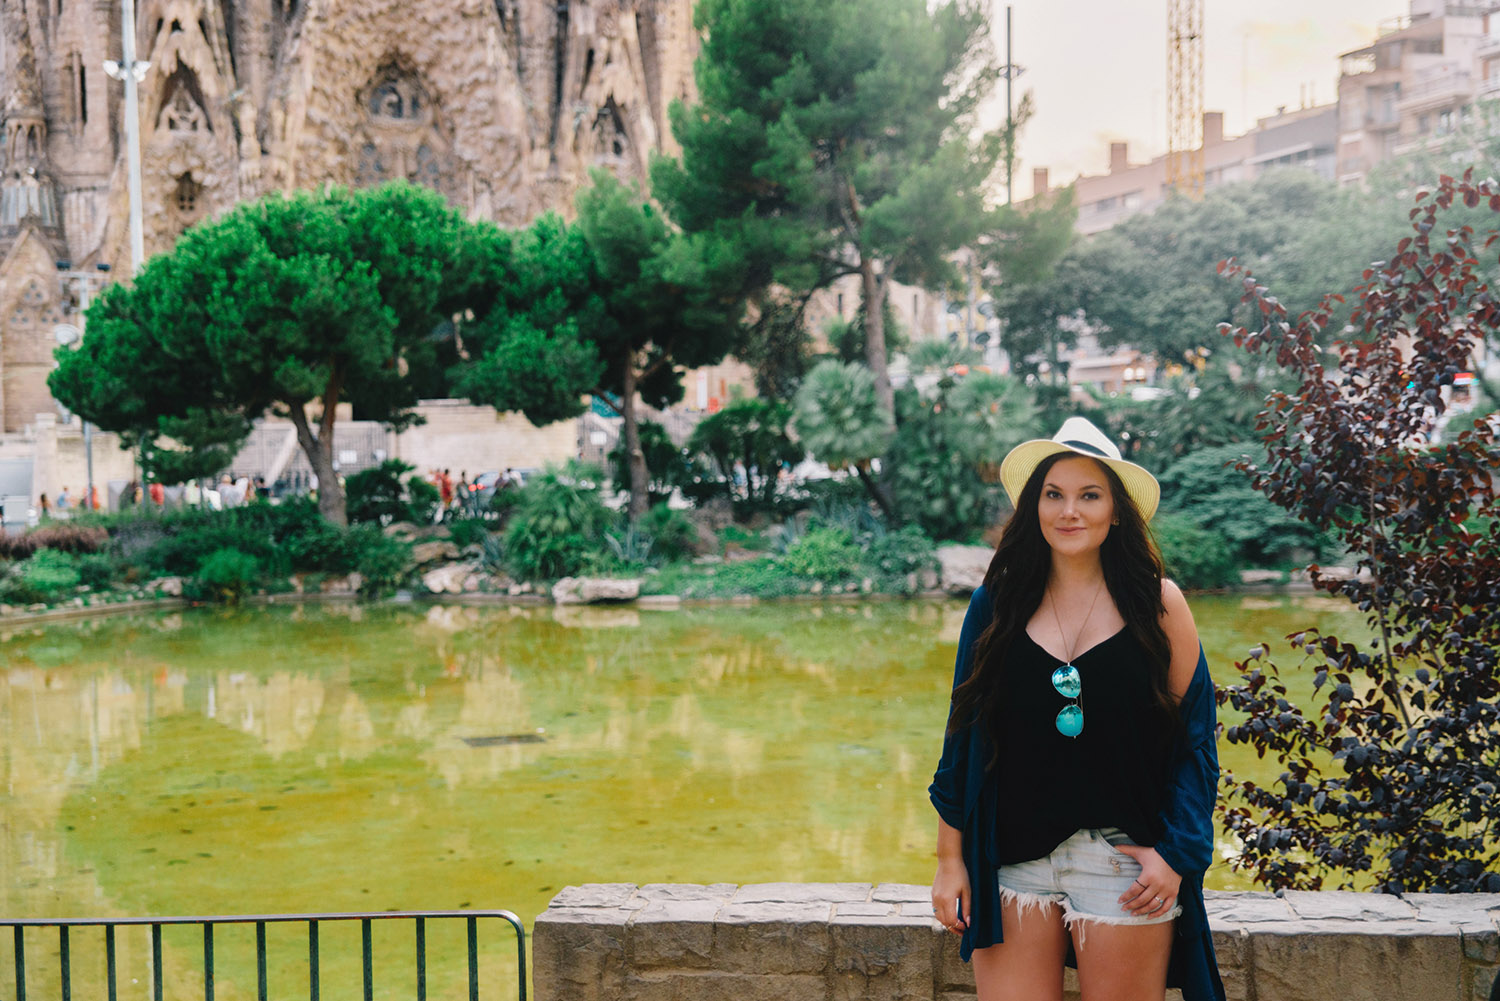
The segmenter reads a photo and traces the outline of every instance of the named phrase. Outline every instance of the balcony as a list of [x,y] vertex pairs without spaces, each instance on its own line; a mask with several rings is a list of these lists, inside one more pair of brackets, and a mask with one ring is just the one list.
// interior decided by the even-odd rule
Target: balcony
[[1475,93],[1475,79],[1469,69],[1455,64],[1448,64],[1431,72],[1420,75],[1409,85],[1403,88],[1398,107],[1401,112],[1407,112],[1445,107],[1471,100]]

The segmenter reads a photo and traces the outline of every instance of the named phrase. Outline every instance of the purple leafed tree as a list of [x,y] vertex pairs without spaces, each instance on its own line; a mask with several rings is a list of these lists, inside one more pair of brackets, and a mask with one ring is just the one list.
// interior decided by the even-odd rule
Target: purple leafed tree
[[1261,329],[1220,327],[1248,352],[1268,357],[1301,381],[1295,392],[1270,394],[1256,424],[1268,458],[1238,465],[1269,499],[1312,525],[1334,532],[1358,561],[1355,574],[1309,568],[1316,588],[1346,597],[1365,613],[1376,640],[1359,644],[1309,629],[1287,637],[1300,670],[1313,672],[1314,696],[1307,705],[1295,705],[1265,645],[1238,666],[1243,680],[1220,691],[1219,700],[1245,717],[1226,728],[1225,738],[1278,758],[1286,770],[1268,787],[1226,773],[1222,815],[1241,852],[1233,864],[1271,888],[1374,887],[1387,891],[1500,891],[1500,544],[1495,478],[1500,467],[1500,414],[1453,416],[1440,443],[1432,435],[1449,404],[1444,394],[1500,325],[1495,278],[1500,182],[1473,180],[1471,172],[1416,195],[1411,234],[1399,242],[1392,257],[1365,270],[1350,325],[1330,348],[1321,347],[1338,296],[1294,318],[1244,266],[1221,262],[1220,273],[1243,284],[1243,301],[1259,306]]

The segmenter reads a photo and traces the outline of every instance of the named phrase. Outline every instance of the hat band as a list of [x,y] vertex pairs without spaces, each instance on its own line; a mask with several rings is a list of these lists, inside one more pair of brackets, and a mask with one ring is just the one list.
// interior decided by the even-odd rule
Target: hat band
[[1080,441],[1072,440],[1066,440],[1059,443],[1074,449],[1085,451],[1106,458],[1113,458],[1100,448],[1094,445]]

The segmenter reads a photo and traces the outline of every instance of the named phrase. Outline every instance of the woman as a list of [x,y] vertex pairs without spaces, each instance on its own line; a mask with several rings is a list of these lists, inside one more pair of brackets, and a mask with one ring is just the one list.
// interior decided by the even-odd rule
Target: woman
[[1224,999],[1203,904],[1202,876],[1213,856],[1212,810],[1218,776],[1213,688],[1188,606],[1176,586],[1164,576],[1147,524],[1159,500],[1159,485],[1084,418],[1070,418],[1054,438],[1020,444],[1001,464],[1001,480],[1015,508],[981,587],[974,592],[961,634],[947,734],[930,794],[939,815],[938,866],[931,893],[936,919],[961,938],[961,956],[973,962],[980,1001],[1062,999],[1064,965],[1076,965],[1084,1001],[1161,999],[1168,985],[1181,987],[1186,1001]]

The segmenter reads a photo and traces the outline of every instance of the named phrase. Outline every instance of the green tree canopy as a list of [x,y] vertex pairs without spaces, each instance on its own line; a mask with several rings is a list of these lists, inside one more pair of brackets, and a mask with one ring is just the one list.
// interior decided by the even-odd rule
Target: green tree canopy
[[1086,327],[1094,330],[1104,345],[1130,344],[1168,365],[1179,365],[1225,348],[1217,324],[1251,319],[1239,300],[1241,290],[1218,278],[1217,263],[1231,256],[1253,267],[1258,275],[1274,281],[1292,312],[1312,308],[1326,289],[1347,292],[1360,282],[1363,269],[1380,254],[1396,224],[1395,200],[1337,186],[1304,169],[1267,172],[1255,181],[1215,188],[1200,202],[1174,196],[1151,213],[1134,216],[1107,231],[1074,241],[1052,270],[1037,281],[1003,283],[996,292],[1006,324],[1005,345],[1020,371],[1033,371]]
[[656,209],[605,171],[595,171],[592,185],[578,196],[579,221],[570,226],[549,215],[512,240],[497,240],[488,248],[479,319],[464,326],[463,337],[470,358],[454,374],[459,391],[475,401],[522,408],[532,420],[578,412],[580,395],[589,392],[621,414],[629,472],[631,519],[638,517],[649,505],[649,472],[640,440],[636,398],[660,408],[682,399],[682,370],[719,362],[732,347],[743,306],[734,291],[741,283],[742,264],[711,239],[676,232]]
[[959,0],[930,5],[920,0],[703,0],[695,18],[705,42],[695,67],[700,103],[671,107],[672,128],[683,152],[681,160],[657,158],[652,170],[654,192],[677,223],[744,263],[741,291],[754,294],[776,284],[795,291],[819,288],[842,276],[859,275],[866,318],[866,349],[878,404],[888,423],[895,418],[882,309],[890,281],[938,287],[954,279],[949,254],[985,230],[985,185],[1001,153],[1004,137],[979,133],[974,112],[998,76],[985,4]]
[[132,285],[113,285],[89,309],[87,336],[78,351],[61,353],[49,384],[55,397],[101,427],[133,434],[148,444],[192,424],[221,430],[272,413],[289,418],[318,479],[320,512],[336,525],[346,523],[344,498],[332,457],[337,406],[347,401],[361,417],[403,427],[424,391],[442,384],[442,370],[452,357],[451,339],[440,336],[445,323],[466,304],[469,268],[458,263],[476,244],[469,225],[435,193],[398,182],[373,189],[268,196],[187,231],[171,252],[149,260]]

